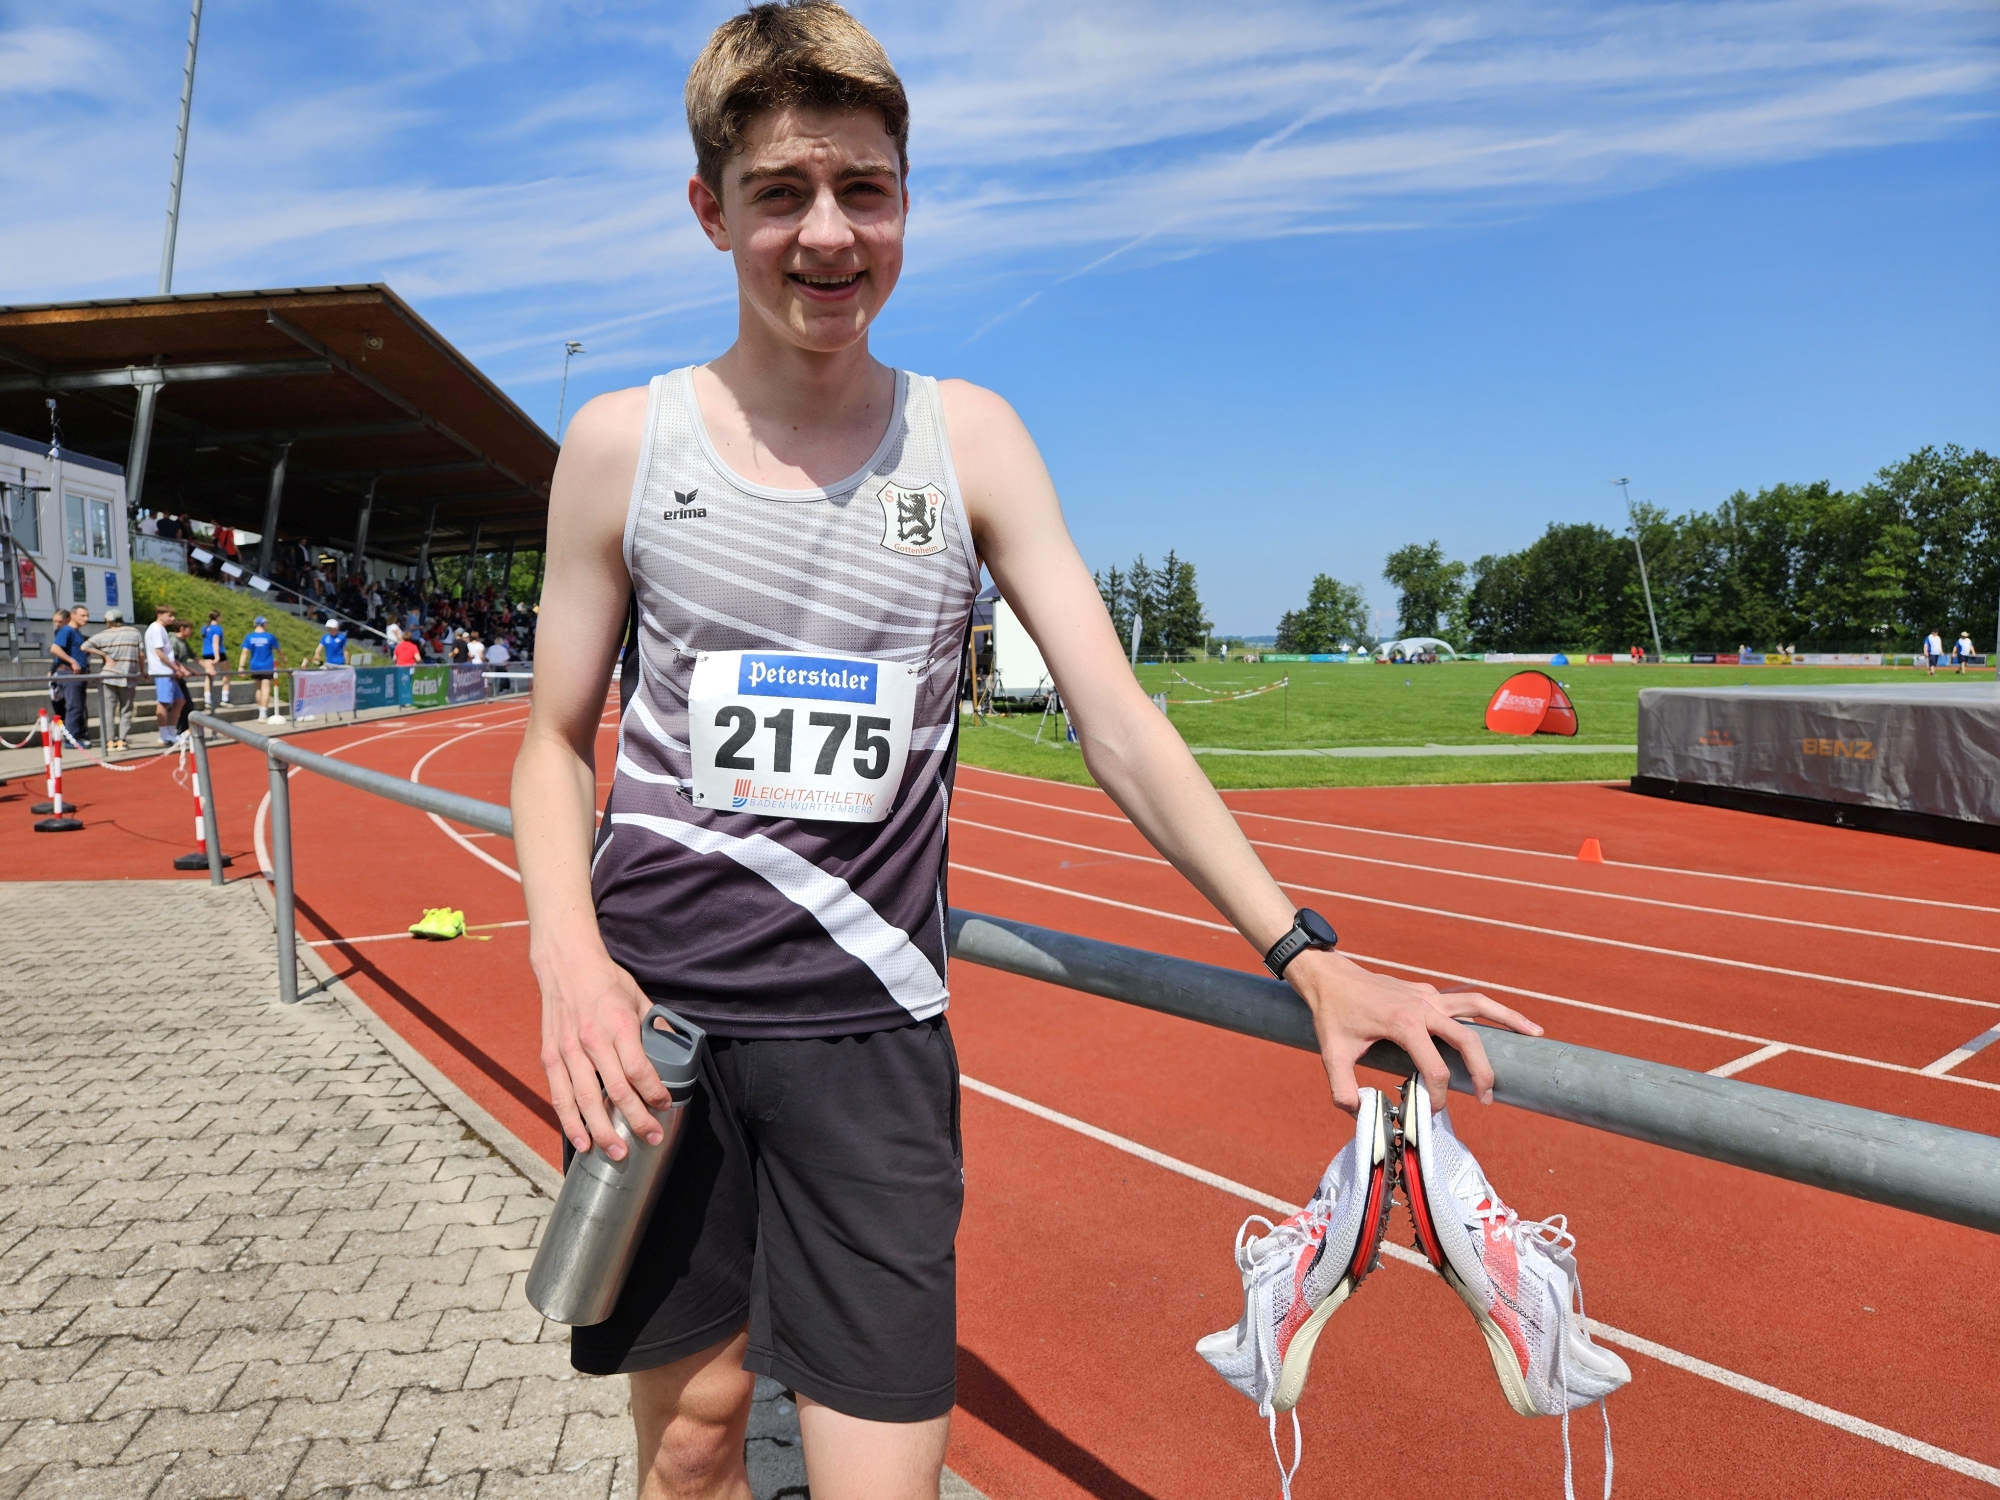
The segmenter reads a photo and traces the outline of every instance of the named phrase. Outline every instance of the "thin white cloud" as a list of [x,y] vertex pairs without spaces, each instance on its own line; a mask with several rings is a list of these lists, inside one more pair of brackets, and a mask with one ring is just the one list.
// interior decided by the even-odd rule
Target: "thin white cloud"
[[[2000,71],[2000,21],[1989,3],[1525,4],[1472,0],[1449,11],[1373,3],[1008,0],[859,4],[912,87],[915,215],[908,284],[919,293],[982,288],[964,337],[1022,311],[1059,281],[1259,239],[1447,223],[1729,167],[1945,137],[1990,114]],[[673,10],[622,0],[506,0],[442,9],[375,0],[270,1],[212,13],[199,82],[177,284],[208,287],[389,279],[407,295],[464,303],[473,332],[457,336],[504,359],[587,327],[613,357],[650,358],[666,316],[727,301],[728,267],[693,230],[683,196],[691,159],[680,119],[679,78],[722,3]],[[0,86],[18,95],[0,168],[0,196],[33,207],[34,233],[11,236],[0,264],[0,300],[22,302],[151,290],[184,22],[105,8],[67,24],[38,15],[0,30]]]

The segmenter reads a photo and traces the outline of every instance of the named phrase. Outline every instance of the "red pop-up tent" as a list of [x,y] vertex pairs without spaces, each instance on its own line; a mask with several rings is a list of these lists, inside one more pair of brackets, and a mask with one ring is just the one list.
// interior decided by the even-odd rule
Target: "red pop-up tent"
[[1518,673],[1503,682],[1489,703],[1485,716],[1485,727],[1493,732],[1524,736],[1543,734],[1574,737],[1579,730],[1575,708],[1561,686],[1542,672],[1530,670]]

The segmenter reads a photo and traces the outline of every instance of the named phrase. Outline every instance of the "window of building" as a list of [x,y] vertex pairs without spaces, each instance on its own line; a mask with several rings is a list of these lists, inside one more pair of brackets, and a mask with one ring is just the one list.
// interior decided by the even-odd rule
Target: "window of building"
[[39,494],[24,485],[13,485],[6,488],[9,518],[15,543],[27,551],[39,553],[42,549],[38,502]]
[[86,557],[90,555],[86,526],[84,497],[69,493],[65,498],[65,536],[68,555]]
[[109,501],[92,499],[88,504],[90,523],[91,554],[93,558],[109,560],[113,557],[111,522],[111,507]]

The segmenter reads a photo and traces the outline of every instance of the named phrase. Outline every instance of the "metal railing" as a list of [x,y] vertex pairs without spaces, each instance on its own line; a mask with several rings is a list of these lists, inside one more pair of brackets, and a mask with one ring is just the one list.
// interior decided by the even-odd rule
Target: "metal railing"
[[[2000,1139],[1567,1043],[1482,1027],[1480,1035],[1495,1069],[1495,1099],[1535,1113],[1989,1232],[2000,1233]],[[948,952],[959,959],[1314,1053],[1319,1051],[1308,1009],[1287,984],[1266,977],[954,908],[948,914]],[[269,768],[281,999],[298,998],[287,767],[296,766],[351,787],[500,837],[513,837],[510,809],[356,766],[197,712],[191,722],[265,752]],[[197,734],[195,750],[204,793],[212,882],[222,881],[205,741]],[[1415,1070],[1402,1049],[1380,1042],[1362,1058],[1363,1065],[1407,1076]],[[1470,1077],[1456,1052],[1440,1043],[1456,1091],[1470,1092]]]

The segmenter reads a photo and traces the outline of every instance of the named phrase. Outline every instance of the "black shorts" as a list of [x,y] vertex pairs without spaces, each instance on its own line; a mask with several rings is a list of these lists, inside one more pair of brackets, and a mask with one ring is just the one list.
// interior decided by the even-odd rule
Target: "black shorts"
[[963,1199],[957,1060],[947,1024],[942,1017],[891,1030],[821,1039],[714,1038],[668,1182],[618,1303],[607,1322],[572,1330],[572,1364],[587,1374],[627,1373],[669,1364],[750,1329],[745,1366],[848,1416],[877,1421],[917,1422],[948,1414],[955,1401],[955,1240]]

